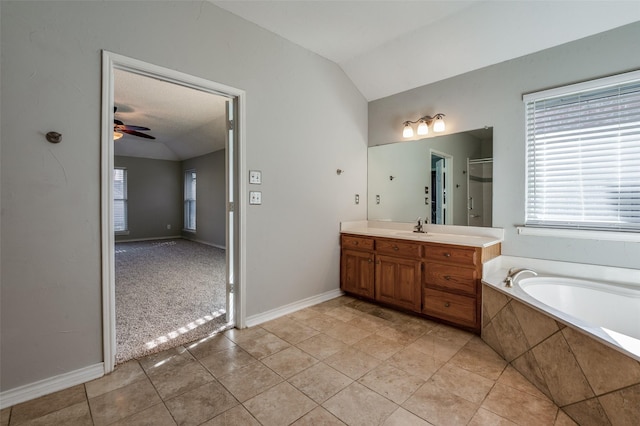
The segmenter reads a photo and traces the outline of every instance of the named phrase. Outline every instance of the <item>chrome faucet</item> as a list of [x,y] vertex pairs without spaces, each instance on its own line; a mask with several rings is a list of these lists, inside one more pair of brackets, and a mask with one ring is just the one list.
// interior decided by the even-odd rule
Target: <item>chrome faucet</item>
[[516,279],[523,273],[527,273],[525,272],[531,273],[535,276],[539,275],[534,271],[533,270],[524,268],[520,269],[511,268],[510,270],[509,268],[508,274],[504,281],[505,287],[507,287],[511,288]]
[[420,233],[424,233],[422,220],[421,217],[418,217],[417,220],[417,225],[414,226],[414,231],[412,232]]

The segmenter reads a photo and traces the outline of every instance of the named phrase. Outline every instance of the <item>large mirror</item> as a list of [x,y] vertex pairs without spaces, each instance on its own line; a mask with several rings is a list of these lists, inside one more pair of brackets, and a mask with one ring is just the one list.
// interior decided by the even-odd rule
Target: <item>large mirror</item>
[[418,140],[375,146],[368,149],[368,219],[404,222],[413,222],[419,217],[429,223],[449,225],[492,227],[492,184],[493,128],[485,128],[466,132],[425,138]]

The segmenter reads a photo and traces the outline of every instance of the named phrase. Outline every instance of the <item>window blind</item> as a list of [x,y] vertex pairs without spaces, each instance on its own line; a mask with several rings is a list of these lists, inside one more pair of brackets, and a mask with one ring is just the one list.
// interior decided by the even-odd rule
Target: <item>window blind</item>
[[526,108],[526,226],[535,226],[640,232],[640,72],[635,72],[523,96]]
[[114,168],[113,179],[114,209],[114,232],[125,231],[128,229],[127,216],[127,182],[126,180],[127,176],[126,169],[122,168]]

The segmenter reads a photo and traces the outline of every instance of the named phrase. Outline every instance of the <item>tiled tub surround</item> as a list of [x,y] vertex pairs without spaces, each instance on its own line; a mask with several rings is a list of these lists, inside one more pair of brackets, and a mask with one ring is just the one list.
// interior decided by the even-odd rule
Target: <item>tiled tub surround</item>
[[512,289],[506,288],[502,282],[509,268],[514,266],[531,268],[544,275],[560,275],[586,279],[638,283],[640,271],[517,258],[503,256],[496,260],[483,279],[483,296],[482,339],[541,391],[550,398],[580,425],[637,425],[640,421],[640,354],[634,354],[617,346],[609,336],[593,327],[547,307],[524,293],[516,284]]

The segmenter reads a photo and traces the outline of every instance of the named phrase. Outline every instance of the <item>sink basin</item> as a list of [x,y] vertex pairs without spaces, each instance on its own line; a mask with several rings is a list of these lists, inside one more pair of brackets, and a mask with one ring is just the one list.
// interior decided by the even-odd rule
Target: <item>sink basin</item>
[[422,238],[430,237],[433,235],[429,233],[427,233],[409,232],[405,231],[406,232],[397,232],[396,235],[399,236],[403,237]]

